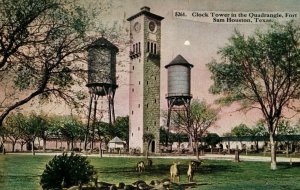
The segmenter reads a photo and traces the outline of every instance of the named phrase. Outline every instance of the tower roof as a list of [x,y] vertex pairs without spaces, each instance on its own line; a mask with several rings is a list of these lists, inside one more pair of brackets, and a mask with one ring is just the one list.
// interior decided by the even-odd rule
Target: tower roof
[[150,12],[150,8],[146,6],[145,6],[143,7],[142,7],[140,12],[128,18],[127,21],[130,21],[142,15],[143,15],[159,20],[159,21],[164,19],[165,18],[158,15],[154,14]]
[[99,38],[93,42],[88,46],[88,49],[93,48],[102,47],[115,50],[117,52],[119,51],[118,47],[113,44],[105,38],[103,37],[101,37]]
[[176,56],[169,64],[164,67],[167,68],[170,66],[177,65],[181,65],[189,67],[193,67],[193,65],[188,62],[184,57],[179,54],[179,55]]

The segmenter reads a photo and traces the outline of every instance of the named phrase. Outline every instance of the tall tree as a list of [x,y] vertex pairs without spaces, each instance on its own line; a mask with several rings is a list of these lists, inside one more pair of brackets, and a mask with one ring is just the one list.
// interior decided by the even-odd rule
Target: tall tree
[[71,150],[73,150],[74,146],[74,142],[80,138],[83,133],[84,135],[84,129],[81,122],[75,118],[74,118],[70,116],[65,116],[67,117],[62,117],[60,129],[60,133],[63,139],[67,141],[67,151],[70,150],[70,143],[71,145]]
[[230,103],[236,101],[240,101],[244,107],[251,108],[256,108],[260,109],[263,116],[267,123],[271,147],[271,169],[275,170],[277,168],[276,159],[276,143],[274,138],[276,134],[276,130],[281,119],[285,108],[294,108],[291,104],[293,101],[299,99],[300,95],[300,64],[299,27],[292,22],[282,25],[276,23],[271,26],[268,31],[264,32],[259,31],[248,37],[236,31],[234,35],[229,39],[229,43],[218,52],[222,55],[221,62],[213,61],[207,65],[212,74],[212,78],[214,82],[210,89],[213,94],[222,94],[223,98],[220,99],[219,103]]
[[21,129],[22,129],[22,125],[24,125],[24,116],[21,114],[11,114],[7,119],[4,126],[4,130],[6,131],[6,135],[9,140],[10,138],[10,140],[12,144],[12,152],[16,151],[15,150],[15,146],[18,141],[22,139],[23,135]]
[[192,137],[193,145],[193,147],[196,152],[197,159],[199,159],[199,149],[198,151],[199,139],[205,134],[206,134],[208,129],[214,125],[217,120],[218,110],[213,108],[204,101],[194,100],[189,107],[187,111],[177,111],[175,115],[172,119],[175,124],[182,130],[184,131]]
[[66,103],[78,106],[80,102],[84,97],[84,93],[79,90],[75,90],[72,86],[83,82],[84,75],[83,64],[85,57],[84,53],[90,40],[86,34],[91,20],[85,8],[79,5],[76,1],[70,0],[41,0],[37,1],[29,0],[0,0],[0,84],[3,89],[5,97],[0,99],[0,106],[3,110],[0,114],[0,127],[7,115],[13,110],[27,103],[38,96],[43,100],[47,100],[50,98],[58,98],[63,99]]

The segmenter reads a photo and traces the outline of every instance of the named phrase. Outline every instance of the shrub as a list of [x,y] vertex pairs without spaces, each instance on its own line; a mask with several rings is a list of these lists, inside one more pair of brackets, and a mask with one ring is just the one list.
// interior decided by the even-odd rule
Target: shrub
[[72,153],[68,156],[65,152],[64,154],[56,156],[47,164],[45,169],[41,177],[40,184],[44,190],[56,189],[60,189],[63,187],[70,187],[76,185],[80,185],[89,182],[92,178],[95,173],[93,166],[89,162],[86,157],[83,157],[79,155]]

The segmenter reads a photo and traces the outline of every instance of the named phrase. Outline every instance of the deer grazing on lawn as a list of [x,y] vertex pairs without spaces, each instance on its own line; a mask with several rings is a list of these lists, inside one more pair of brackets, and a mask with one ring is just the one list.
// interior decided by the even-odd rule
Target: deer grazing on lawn
[[180,179],[180,172],[178,166],[180,163],[181,162],[173,162],[173,165],[171,165],[170,170],[170,174],[171,178],[170,180],[174,182],[175,182],[176,177],[177,179],[177,183],[179,183]]
[[193,169],[196,170],[198,169],[202,162],[203,161],[195,160],[191,160],[190,162]]
[[139,161],[137,164],[136,169],[136,171],[141,172],[145,170],[145,163],[143,161]]

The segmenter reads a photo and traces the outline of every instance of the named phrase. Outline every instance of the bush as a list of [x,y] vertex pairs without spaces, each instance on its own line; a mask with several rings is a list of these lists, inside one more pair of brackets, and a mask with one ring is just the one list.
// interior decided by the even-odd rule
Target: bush
[[60,189],[63,187],[67,188],[76,185],[80,185],[89,182],[92,178],[95,173],[93,166],[91,166],[87,158],[73,153],[69,156],[65,153],[62,155],[56,156],[47,164],[45,169],[41,177],[40,184],[44,190],[56,189]]

